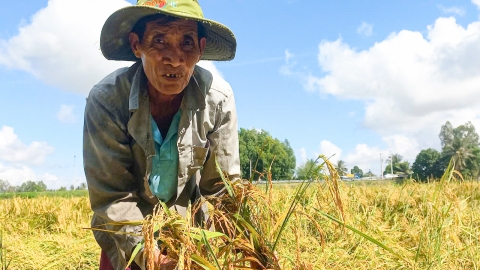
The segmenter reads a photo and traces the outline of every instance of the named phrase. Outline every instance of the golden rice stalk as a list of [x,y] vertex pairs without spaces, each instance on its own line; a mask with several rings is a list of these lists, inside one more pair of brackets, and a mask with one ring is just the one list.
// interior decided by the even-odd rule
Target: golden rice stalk
[[325,155],[320,155],[319,157],[324,160],[326,166],[329,173],[329,174],[325,176],[325,182],[326,182],[330,192],[332,196],[332,198],[337,208],[340,215],[341,221],[345,223],[346,221],[345,213],[340,193],[338,184],[340,179],[340,176],[334,166]]

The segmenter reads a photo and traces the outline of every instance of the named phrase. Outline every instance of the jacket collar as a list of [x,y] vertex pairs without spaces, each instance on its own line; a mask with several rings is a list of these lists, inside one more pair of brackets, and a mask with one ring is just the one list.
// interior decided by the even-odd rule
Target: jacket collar
[[212,74],[208,71],[196,65],[194,71],[189,83],[185,89],[185,94],[180,108],[195,111],[200,111],[205,109],[206,105],[206,96],[208,91],[211,87],[213,79]]

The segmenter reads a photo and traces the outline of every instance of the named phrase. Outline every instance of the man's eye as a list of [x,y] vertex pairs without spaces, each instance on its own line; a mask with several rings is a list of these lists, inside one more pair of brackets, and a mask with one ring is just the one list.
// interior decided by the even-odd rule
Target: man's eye
[[188,40],[190,39],[186,40],[182,43],[182,47],[186,50],[192,50],[194,48],[195,44],[193,40]]

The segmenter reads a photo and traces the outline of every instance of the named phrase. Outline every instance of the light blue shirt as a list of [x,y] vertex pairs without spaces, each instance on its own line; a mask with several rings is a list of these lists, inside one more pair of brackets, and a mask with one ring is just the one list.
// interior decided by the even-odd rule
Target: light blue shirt
[[155,150],[156,154],[152,160],[152,170],[149,179],[149,185],[152,192],[158,199],[166,203],[167,202],[176,195],[178,182],[178,165],[179,157],[177,145],[178,133],[178,128],[181,115],[180,109],[174,116],[165,139],[163,138],[153,117],[151,117],[151,125],[153,133],[153,137],[155,144]]

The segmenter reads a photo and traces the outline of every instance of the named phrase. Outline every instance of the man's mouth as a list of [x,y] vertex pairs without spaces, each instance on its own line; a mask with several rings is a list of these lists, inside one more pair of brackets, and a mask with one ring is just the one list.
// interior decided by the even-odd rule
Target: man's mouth
[[164,74],[163,76],[167,77],[168,78],[179,78],[182,76],[179,74]]

